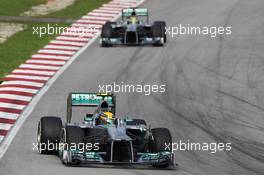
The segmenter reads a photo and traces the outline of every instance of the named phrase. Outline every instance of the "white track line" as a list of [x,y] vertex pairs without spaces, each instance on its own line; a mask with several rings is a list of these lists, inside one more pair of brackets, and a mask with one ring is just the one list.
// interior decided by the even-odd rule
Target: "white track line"
[[105,13],[105,14],[103,13],[108,11],[105,10],[98,10],[95,12],[91,12],[87,15],[91,15],[99,17],[113,17],[117,15],[118,14],[109,14]]
[[77,51],[81,48],[80,47],[66,46],[51,45],[46,45],[44,48],[60,49],[70,50],[74,50]]
[[128,8],[131,6],[125,5],[114,5],[110,4],[106,4],[102,6],[105,7],[106,7],[110,9],[121,9]]
[[64,44],[67,45],[80,46],[81,46],[81,47],[85,45],[85,43],[77,42],[76,42],[72,41],[74,42],[66,41],[54,40],[49,43],[55,44],[59,44],[64,45]]
[[91,39],[85,38],[75,37],[63,36],[59,36],[55,39],[67,40],[76,41],[83,41],[87,42]]
[[[70,56],[64,56],[50,55],[39,54],[35,54],[30,58],[39,58],[52,59],[56,59],[67,60],[71,58]],[[63,41],[63,43],[67,43],[65,42]]]
[[23,64],[19,66],[21,67],[19,68],[31,68],[42,69],[53,70],[57,70],[61,68],[62,67],[50,66],[44,66],[40,65],[28,64]]
[[[95,36],[95,34],[87,32],[81,33],[76,33],[72,32],[74,33],[64,33],[61,35],[68,37],[77,37],[82,38],[89,37],[90,38]],[[80,24],[79,22],[78,24]]]
[[19,75],[12,74],[5,76],[8,78],[22,78],[26,80],[26,79],[33,80],[47,80],[51,77],[47,77],[35,76],[31,76]]
[[3,107],[8,108],[21,110],[24,109],[25,105],[19,105],[15,104],[7,103],[0,102],[0,107]]
[[85,24],[76,23],[72,24],[72,26],[83,27],[96,28],[101,28],[102,26],[103,25],[89,24]]
[[0,129],[3,130],[10,130],[10,129],[13,125],[14,124],[0,123]]
[[17,84],[21,85],[25,85],[37,87],[41,87],[45,84],[43,83],[32,82],[24,81],[19,81],[15,80],[17,81],[6,81],[1,84],[6,85],[17,85]]
[[39,53],[54,54],[60,54],[64,55],[62,54],[68,55],[72,55],[76,52],[70,51],[56,50],[49,50],[45,49],[41,49],[37,52]]
[[89,16],[84,16],[80,19],[88,19],[92,20],[90,19],[104,20],[105,21],[114,19],[111,17],[106,18],[108,17],[103,17]]
[[4,138],[4,136],[0,136],[0,144]]
[[15,95],[11,94],[6,93],[8,94],[0,94],[0,98],[5,98],[9,99],[18,100],[18,99],[23,101],[27,101],[27,102],[31,100],[33,98],[31,97],[19,95]]
[[46,60],[48,61],[44,60],[29,60],[25,62],[28,63],[36,63],[49,64],[60,65],[64,65],[65,63],[65,61],[50,61]]
[[39,75],[46,75],[51,76],[55,74],[55,72],[45,71],[30,70],[16,69],[13,71],[11,72],[14,73],[27,73]]
[[66,32],[63,33],[85,33],[83,32],[90,33],[95,33],[99,32],[99,30],[95,28],[87,27],[81,27],[75,26],[71,26],[71,28]]
[[30,93],[34,93],[34,94],[38,92],[38,90],[34,89],[23,88],[13,87],[1,87],[0,85],[0,91],[7,90],[14,91],[25,92]]
[[95,12],[102,11],[102,10],[106,12],[104,13],[110,13],[121,14],[122,12],[122,8],[114,8],[106,7],[102,7],[100,8]]
[[19,117],[19,114],[17,114],[6,112],[0,112],[0,118],[8,119],[15,120]]
[[78,23],[85,23],[90,24],[88,23],[93,24],[97,24],[101,25],[105,24],[105,21],[97,21],[86,19],[81,19],[75,22]]

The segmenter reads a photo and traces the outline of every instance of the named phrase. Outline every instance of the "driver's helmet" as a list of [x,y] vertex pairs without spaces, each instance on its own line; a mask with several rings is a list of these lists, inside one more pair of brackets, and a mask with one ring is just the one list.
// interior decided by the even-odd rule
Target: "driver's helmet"
[[134,24],[138,23],[138,19],[135,11],[134,10],[131,14],[130,20],[132,24]]
[[99,117],[99,123],[102,124],[110,124],[112,121],[113,117],[113,113],[109,112],[103,112]]
[[100,105],[100,109],[99,107],[100,111],[101,112],[109,112],[110,108],[109,110],[109,105],[107,101],[102,101]]

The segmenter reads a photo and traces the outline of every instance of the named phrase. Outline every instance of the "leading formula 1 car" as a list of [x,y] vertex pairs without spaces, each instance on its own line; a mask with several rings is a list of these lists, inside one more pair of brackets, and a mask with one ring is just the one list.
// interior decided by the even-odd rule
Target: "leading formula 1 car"
[[122,20],[119,22],[112,22],[108,21],[103,25],[101,34],[101,38],[100,42],[102,47],[109,47],[115,45],[138,45],[151,44],[154,46],[163,46],[167,39],[166,34],[166,25],[165,21],[156,21],[150,25],[149,21],[148,10],[147,8],[132,8],[128,9],[122,9]]
[[[148,128],[144,119],[115,118],[115,113],[116,109],[115,96],[111,94],[84,93],[70,93],[68,97],[67,108],[67,116],[65,125],[63,125],[60,117],[41,117],[41,118],[38,124],[38,131],[37,138],[39,151],[41,154],[54,153],[54,152],[59,153],[59,156],[62,162],[67,165],[92,164],[128,164],[151,165],[155,167],[160,167],[164,168],[174,165],[174,155],[171,150],[171,144],[172,140],[170,132],[167,128],[156,128],[152,129]],[[72,107],[80,107],[95,108],[94,113],[90,114],[91,113],[86,114],[82,123],[71,123],[72,113]]]

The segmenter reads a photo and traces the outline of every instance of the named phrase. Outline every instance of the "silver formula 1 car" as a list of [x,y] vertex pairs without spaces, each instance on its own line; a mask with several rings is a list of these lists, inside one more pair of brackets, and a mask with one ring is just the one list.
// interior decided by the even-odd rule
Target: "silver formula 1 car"
[[[171,146],[172,138],[170,132],[167,128],[157,128],[151,129],[143,119],[130,119],[126,117],[116,119],[115,114],[116,109],[115,96],[112,94],[85,93],[70,93],[68,97],[67,108],[67,116],[65,125],[63,125],[60,117],[41,117],[41,118],[38,124],[38,149],[41,154],[58,153],[62,162],[67,165],[94,164],[128,164],[151,165],[155,167],[169,167],[174,165],[174,155],[171,151]],[[95,112],[86,114],[82,123],[72,123],[72,107],[78,107],[95,108]]]
[[148,9],[146,8],[135,8],[131,9],[122,9],[122,20],[118,22],[112,22],[108,21],[103,25],[101,34],[101,38],[100,42],[102,47],[109,47],[115,45],[141,45],[150,44],[154,46],[163,46],[167,39],[166,34],[166,23],[163,21],[156,21],[150,24],[149,22]]

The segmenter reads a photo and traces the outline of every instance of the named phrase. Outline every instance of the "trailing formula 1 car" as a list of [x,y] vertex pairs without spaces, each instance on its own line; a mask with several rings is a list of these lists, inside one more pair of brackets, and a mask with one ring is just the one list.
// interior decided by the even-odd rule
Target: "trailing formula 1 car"
[[166,34],[166,21],[156,21],[150,25],[149,21],[148,10],[147,8],[133,8],[129,9],[122,9],[122,20],[119,22],[112,22],[108,21],[103,25],[101,34],[101,38],[100,42],[102,47],[109,47],[115,45],[141,45],[150,44],[154,46],[162,46],[166,43],[167,39]]
[[[116,106],[114,94],[82,93],[70,93],[67,102],[67,116],[65,125],[63,125],[60,117],[41,117],[41,118],[38,124],[38,149],[41,154],[58,153],[62,163],[69,165],[92,164],[128,164],[151,165],[154,167],[159,167],[166,168],[174,165],[174,155],[171,150],[172,138],[170,132],[167,128],[156,128],[152,129],[147,127],[146,121],[142,119],[116,118],[115,116]],[[73,112],[72,111],[72,107],[78,107],[95,108],[95,112],[86,114],[82,123],[72,123],[71,121]]]

